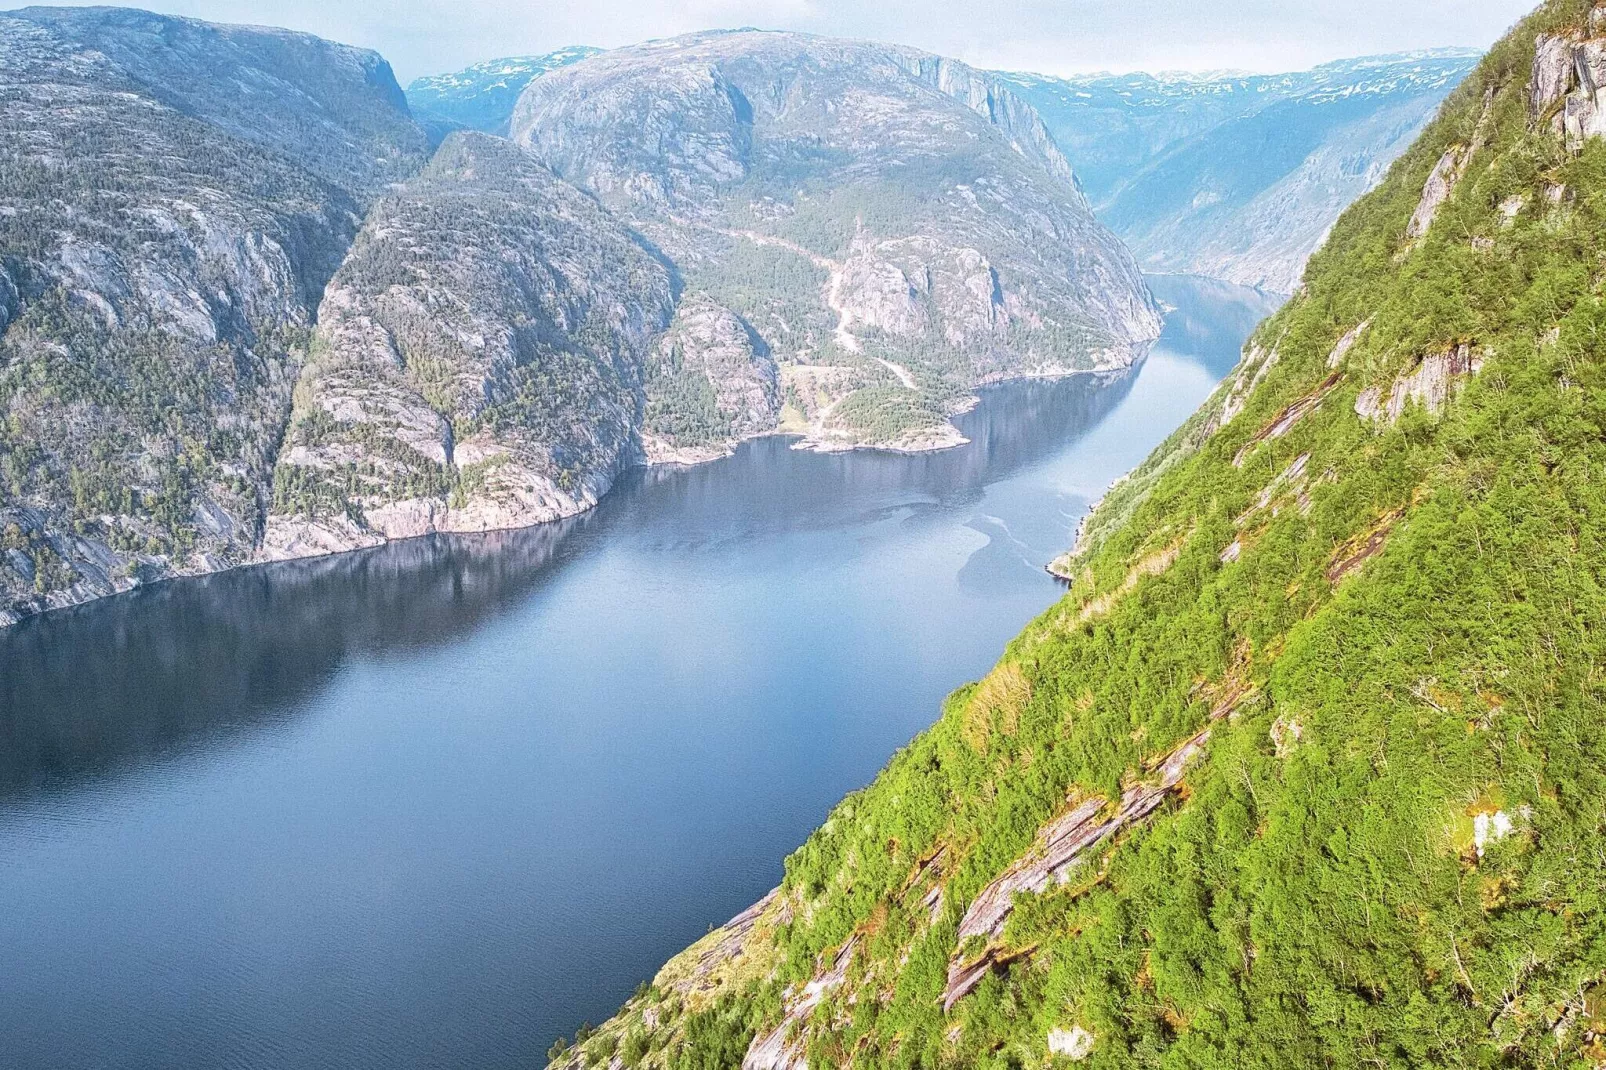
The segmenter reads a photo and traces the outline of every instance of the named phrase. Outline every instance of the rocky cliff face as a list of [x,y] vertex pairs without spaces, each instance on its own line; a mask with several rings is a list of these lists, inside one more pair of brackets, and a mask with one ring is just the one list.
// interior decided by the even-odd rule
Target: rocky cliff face
[[1158,331],[1158,317],[1129,255],[1091,216],[1066,162],[1033,110],[986,74],[912,50],[794,35],[745,31],[698,35],[605,53],[531,82],[513,118],[514,138],[633,223],[674,260],[689,284],[745,317],[779,359],[795,425],[841,442],[897,443],[943,423],[945,406],[979,381],[1006,375],[1119,366]]
[[1475,66],[1476,56],[1463,50],[1352,59],[1293,74],[1159,80],[1145,75],[1065,79],[1026,75],[1001,75],[1044,114],[1052,132],[1090,181],[1090,194],[1100,218],[1125,238],[1148,270],[1205,275],[1286,294],[1294,291],[1306,261],[1345,207],[1380,181],[1390,164],[1411,144],[1445,96]]
[[170,574],[214,570],[249,558],[261,533],[272,467],[304,345],[324,284],[339,264],[371,192],[419,163],[424,144],[382,59],[298,34],[220,27],[117,9],[27,9],[0,19],[0,408],[0,621]]
[[344,265],[329,285],[275,480],[275,499],[262,550],[267,557],[305,556],[438,531],[480,531],[524,526],[576,513],[594,504],[621,468],[635,460],[645,358],[674,312],[669,272],[593,201],[508,142],[476,132],[450,136],[422,173],[376,205]]
[[1606,13],[1597,9],[1584,27],[1568,32],[1543,35],[1537,43],[1533,79],[1530,87],[1529,106],[1536,125],[1545,125],[1554,133],[1565,138],[1570,148],[1577,150],[1590,137],[1606,136]]
[[648,463],[692,463],[727,454],[739,440],[776,430],[781,404],[779,373],[768,346],[750,325],[703,293],[683,297],[673,324],[648,359],[645,386],[645,416],[642,432]]
[[424,136],[410,117],[405,98],[388,63],[378,53],[283,29],[224,25],[124,8],[38,8],[10,12],[8,16],[32,23],[85,52],[93,51],[137,85],[144,96],[227,134],[294,160],[300,167],[366,201],[390,183],[410,176],[428,155]]

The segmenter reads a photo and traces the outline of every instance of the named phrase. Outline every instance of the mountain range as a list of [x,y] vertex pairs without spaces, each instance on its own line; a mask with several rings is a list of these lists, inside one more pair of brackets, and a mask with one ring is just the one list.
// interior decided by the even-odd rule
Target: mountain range
[[[1606,482],[1606,3],[1548,0],[1451,87],[1468,56],[1385,57],[1299,78],[1060,82],[991,74],[907,48],[753,31],[701,34],[578,58],[521,84],[502,137],[449,115],[419,123],[381,56],[288,31],[223,26],[120,9],[25,9],[0,16],[0,623],[165,577],[366,546],[402,536],[525,525],[587,508],[626,465],[716,457],[747,436],[791,429],[811,448],[932,448],[955,440],[947,418],[980,382],[1021,375],[1132,368],[1160,325],[1136,258],[1094,214],[1095,201],[1154,267],[1255,272],[1293,291],[1204,406],[1097,505],[1054,570],[1066,592],[789,857],[777,888],[671,960],[608,1020],[549,1053],[561,1070],[882,1068],[1606,1066]],[[1342,182],[1375,188],[1339,214],[1292,286],[1317,209]],[[1110,129],[1109,165],[1079,185],[1073,162]]]
[[[1475,67],[1480,53],[1464,49],[1443,49],[1345,60],[1287,74],[1102,75],[1062,78],[1025,73],[994,72],[990,75],[1035,109],[1070,164],[1098,217],[1128,243],[1146,270],[1213,277],[1284,294],[1294,291],[1306,261],[1343,209],[1376,183],[1427,123],[1442,100]],[[407,91],[416,113],[473,129],[507,134],[518,91],[541,74],[598,53],[596,49],[570,48],[539,57],[493,61],[452,74],[416,80]]]
[[381,56],[283,30],[226,26],[114,8],[26,8],[0,18],[0,571],[0,622],[171,576],[367,546],[402,536],[523,526],[588,509],[629,464],[709,460],[751,435],[792,431],[817,448],[935,448],[960,439],[948,418],[978,384],[1008,376],[1129,367],[1159,331],[1159,313],[1129,252],[1093,215],[1039,116],[995,78],[915,50],[766,32],[707,34],[597,55],[571,49],[527,86],[500,64],[497,85],[438,83],[438,99],[470,107],[520,94],[508,140],[442,120],[419,123]]

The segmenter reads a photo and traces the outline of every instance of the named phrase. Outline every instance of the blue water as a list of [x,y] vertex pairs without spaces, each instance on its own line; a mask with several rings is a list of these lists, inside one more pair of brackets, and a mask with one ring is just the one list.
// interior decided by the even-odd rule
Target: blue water
[[1131,376],[1002,385],[960,422],[972,445],[942,453],[815,455],[766,438],[706,467],[633,473],[590,515],[528,532],[412,541],[368,552],[172,583],[25,622],[0,634],[0,1064],[9,1067],[506,1067],[538,1065],[554,1036],[607,1015],[667,958],[778,882],[782,861],[844,793],[866,783],[894,750],[931,722],[945,693],[987,671],[1009,638],[1060,594],[1042,566],[1065,549],[1085,508],[1189,414],[1235,361],[1248,329],[1273,306],[1266,297],[1216,284],[1161,278],[1154,288],[1176,308],[1163,341]]

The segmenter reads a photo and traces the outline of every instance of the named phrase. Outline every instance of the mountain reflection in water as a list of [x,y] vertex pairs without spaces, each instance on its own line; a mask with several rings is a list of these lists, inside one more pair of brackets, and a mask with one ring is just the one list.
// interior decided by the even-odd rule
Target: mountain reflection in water
[[[333,679],[341,663],[353,655],[398,655],[453,643],[519,602],[561,566],[571,537],[602,538],[625,527],[634,539],[688,550],[711,541],[860,524],[897,509],[955,509],[973,500],[984,487],[1064,446],[1069,432],[1094,426],[1130,392],[1134,373],[1018,382],[985,389],[986,402],[958,419],[971,445],[937,453],[901,454],[862,451],[822,456],[792,449],[790,437],[750,441],[733,457],[709,465],[632,470],[596,510],[578,517],[521,531],[404,540],[371,550],[157,584],[146,590],[37,618],[0,635],[0,655],[11,669],[0,680],[0,799],[43,786],[66,787],[76,778],[114,772],[127,762],[226,737],[307,708],[307,698]],[[783,493],[731,493],[759,483],[785,489]]]

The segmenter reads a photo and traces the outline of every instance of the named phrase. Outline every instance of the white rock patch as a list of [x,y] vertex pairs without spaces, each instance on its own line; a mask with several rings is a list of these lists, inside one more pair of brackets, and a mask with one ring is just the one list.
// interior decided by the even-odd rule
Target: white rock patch
[[1408,225],[1407,238],[1418,239],[1427,234],[1439,209],[1452,193],[1463,172],[1466,157],[1461,148],[1453,147],[1444,153],[1433,169],[1425,185],[1422,197]]
[[1496,811],[1492,813],[1481,813],[1476,815],[1473,820],[1475,850],[1480,859],[1484,856],[1486,844],[1503,840],[1514,831],[1514,822],[1504,811]]
[[1047,1038],[1048,1048],[1051,1054],[1064,1056],[1072,1060],[1082,1060],[1091,1054],[1095,1041],[1092,1034],[1080,1026],[1075,1026],[1070,1029],[1057,1028],[1049,1031]]

